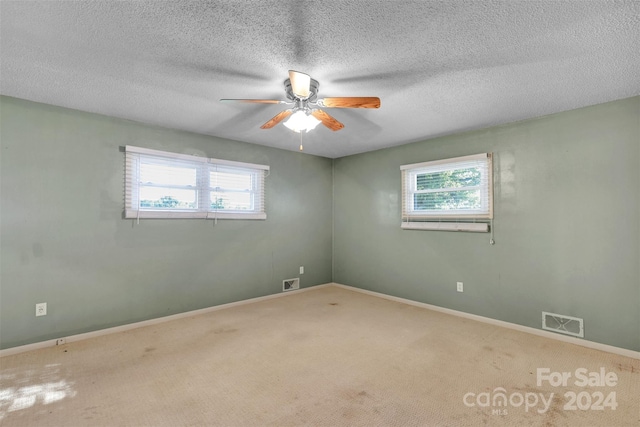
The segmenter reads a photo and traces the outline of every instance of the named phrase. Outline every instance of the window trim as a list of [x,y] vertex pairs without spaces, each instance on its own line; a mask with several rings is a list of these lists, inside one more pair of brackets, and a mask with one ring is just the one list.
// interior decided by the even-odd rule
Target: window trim
[[[438,160],[404,165],[400,167],[401,171],[402,185],[402,221],[409,223],[414,220],[487,220],[493,218],[493,178],[492,153],[482,153],[473,155]],[[426,171],[433,172],[456,169],[454,165],[458,164],[462,165],[467,162],[482,161],[487,163],[486,171],[482,182],[485,183],[485,187],[479,189],[482,193],[482,200],[487,204],[480,212],[476,211],[469,213],[459,213],[462,211],[450,211],[453,213],[447,213],[443,210],[432,212],[417,211],[413,209],[414,200],[412,195],[416,194],[417,190],[413,190],[415,178],[415,176]],[[415,227],[422,229],[429,229],[425,227]],[[412,228],[407,226],[403,226],[403,228]],[[459,191],[463,189],[455,189]]]
[[[265,178],[271,168],[267,165],[241,162],[190,155],[163,151],[127,145],[125,149],[125,201],[124,218],[129,219],[153,218],[162,219],[175,219],[179,218],[190,219],[237,219],[266,220],[265,203]],[[196,189],[198,200],[198,209],[173,209],[169,210],[157,209],[141,209],[139,205],[139,183],[135,183],[133,177],[139,175],[139,162],[140,156],[147,156],[161,160],[173,160],[190,163],[197,168]],[[218,165],[227,168],[242,170],[252,174],[253,189],[251,193],[255,199],[256,205],[252,211],[210,209],[208,201],[210,192],[215,187],[210,187],[209,178],[210,171]]]

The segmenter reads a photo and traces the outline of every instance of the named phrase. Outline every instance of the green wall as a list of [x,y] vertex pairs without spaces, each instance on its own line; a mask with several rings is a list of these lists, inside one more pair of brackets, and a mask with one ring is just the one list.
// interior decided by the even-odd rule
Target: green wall
[[[304,265],[301,286],[336,282],[540,329],[542,310],[585,318],[585,339],[640,352],[640,96],[517,123],[333,160],[172,130],[0,96],[1,191],[0,230],[0,349],[280,292],[282,279],[298,276],[298,267]],[[214,226],[211,220],[144,220],[138,225],[122,218],[124,157],[119,148],[127,144],[272,166],[267,182],[267,221],[220,221]],[[400,230],[400,165],[487,151],[494,152],[495,246],[487,234]],[[37,302],[48,302],[48,315],[36,318],[33,313]],[[464,281],[465,293],[455,292],[455,281]]]
[[[332,160],[324,158],[139,124],[132,122],[5,97],[0,97],[1,186],[0,303],[0,348],[6,348],[280,292],[283,279],[300,276],[302,288],[331,281]],[[142,220],[139,225],[123,218],[124,154],[119,148],[127,144],[156,149],[269,165],[272,169],[266,180],[267,221],[220,220],[215,227],[212,220]],[[48,302],[48,315],[35,318],[35,303]],[[299,266],[305,266],[305,275],[299,275]]]
[[[640,96],[623,100],[488,129],[449,136],[334,160],[334,281],[348,285],[536,328],[541,328],[541,311],[547,311],[584,318],[585,339],[629,349],[640,351]],[[400,165],[473,154],[494,152],[494,219],[495,245],[489,245],[490,235],[482,233],[401,230]],[[456,281],[464,282],[464,293],[456,292]]]

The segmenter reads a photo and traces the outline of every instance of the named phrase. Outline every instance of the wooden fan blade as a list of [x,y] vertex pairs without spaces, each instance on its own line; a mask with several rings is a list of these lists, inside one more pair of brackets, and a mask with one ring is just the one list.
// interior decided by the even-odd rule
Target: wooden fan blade
[[277,100],[255,99],[220,99],[220,102],[229,102],[250,103],[271,104],[281,104],[286,103],[285,101]]
[[301,98],[307,98],[310,93],[310,87],[311,79],[309,75],[293,70],[289,70],[289,76],[291,84],[292,92],[297,96]]
[[322,99],[321,105],[332,108],[380,108],[380,99],[377,97],[332,97]]
[[261,129],[269,129],[273,127],[292,114],[292,110],[288,109],[283,111],[279,113],[271,119],[261,126]]
[[340,122],[322,110],[317,109],[312,111],[312,115],[317,119],[321,121],[324,125],[333,131],[337,131],[342,129],[345,126]]

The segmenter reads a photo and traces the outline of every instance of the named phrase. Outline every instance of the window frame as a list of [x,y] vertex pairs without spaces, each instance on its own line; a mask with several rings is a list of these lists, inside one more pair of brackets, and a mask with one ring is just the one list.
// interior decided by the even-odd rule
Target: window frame
[[[404,165],[400,167],[402,179],[402,221],[410,222],[414,220],[487,220],[493,218],[493,189],[492,152],[479,154]],[[444,209],[434,210],[418,210],[414,209],[415,195],[424,193],[466,191],[471,189],[480,190],[482,207],[477,210],[448,210]],[[417,190],[417,177],[424,174],[467,169],[473,165],[480,165],[481,182],[478,186],[445,188],[435,190]]]
[[[264,165],[209,158],[150,149],[126,145],[125,150],[125,201],[124,218],[129,219],[154,218],[163,219],[179,218],[192,219],[196,218],[205,219],[239,219],[262,220],[266,219],[265,202],[265,179],[270,169],[269,165]],[[251,194],[251,209],[219,209],[211,208],[211,195],[212,191],[225,192],[240,192],[240,190],[221,187],[212,187],[210,181],[211,173],[219,170],[219,168],[227,172],[251,177],[251,189],[241,191]],[[192,189],[196,192],[196,208],[152,208],[140,206],[140,190],[149,187]],[[195,186],[187,185],[171,185],[143,184],[140,180],[141,168],[143,164],[159,164],[172,165],[195,168],[196,174],[196,181]]]

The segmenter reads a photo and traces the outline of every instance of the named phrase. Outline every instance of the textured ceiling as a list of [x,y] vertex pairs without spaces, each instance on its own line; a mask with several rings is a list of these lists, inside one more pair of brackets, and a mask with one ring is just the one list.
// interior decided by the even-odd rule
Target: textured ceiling
[[283,83],[290,68],[305,72],[320,82],[319,97],[342,96],[379,96],[382,103],[381,109],[326,109],[346,126],[337,133],[321,126],[303,136],[305,152],[332,158],[549,114],[640,94],[640,1],[330,1],[226,1],[88,1],[0,2],[0,92],[5,95],[194,132],[297,151],[301,136],[280,125],[264,131],[259,126],[283,109],[282,105],[220,104],[219,98],[255,98],[284,99]]

